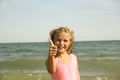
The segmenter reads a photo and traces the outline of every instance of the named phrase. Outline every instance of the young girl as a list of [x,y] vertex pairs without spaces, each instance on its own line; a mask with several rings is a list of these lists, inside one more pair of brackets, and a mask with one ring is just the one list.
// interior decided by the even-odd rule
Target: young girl
[[46,63],[47,71],[51,74],[52,80],[80,80],[80,76],[79,72],[77,59],[76,54],[75,56],[72,52],[72,47],[74,40],[74,36],[72,31],[66,27],[60,27],[60,28],[52,30],[50,33],[51,40],[50,38],[49,40],[50,46],[49,50],[48,59],[47,58]]

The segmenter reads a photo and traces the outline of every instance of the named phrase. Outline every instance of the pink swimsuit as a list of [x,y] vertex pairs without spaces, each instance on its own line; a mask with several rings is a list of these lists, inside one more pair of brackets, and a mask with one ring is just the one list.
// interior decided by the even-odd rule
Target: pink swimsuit
[[57,57],[56,60],[56,72],[52,74],[51,73],[52,80],[79,80],[77,79],[79,75],[78,74],[78,65],[76,57],[74,54],[70,54],[70,62],[65,64],[66,63],[61,62]]

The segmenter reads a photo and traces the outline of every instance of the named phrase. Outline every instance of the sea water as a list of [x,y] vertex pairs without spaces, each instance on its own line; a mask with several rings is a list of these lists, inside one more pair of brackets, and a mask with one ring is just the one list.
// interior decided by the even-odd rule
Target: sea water
[[[95,76],[96,75],[96,80],[109,80],[107,79],[98,79],[101,77],[97,77],[98,76],[120,76],[120,41],[77,41],[74,43],[73,50],[73,54],[77,55],[78,59],[79,69],[81,76]],[[47,73],[47,71],[45,65],[45,60],[47,59],[49,47],[49,43],[47,42],[36,42],[31,43],[0,43],[0,72],[9,72],[20,71],[24,73],[24,72],[43,73]],[[106,77],[102,77],[104,78]]]

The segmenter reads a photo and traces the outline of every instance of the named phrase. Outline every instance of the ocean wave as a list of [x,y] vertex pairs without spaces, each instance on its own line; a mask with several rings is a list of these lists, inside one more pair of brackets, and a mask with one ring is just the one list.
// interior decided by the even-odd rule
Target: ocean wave
[[14,70],[15,68],[15,70],[19,69],[23,70],[34,69],[32,70],[37,69],[44,69],[45,67],[45,60],[39,60],[25,59],[18,59],[20,60],[6,61],[0,61],[0,70],[6,69],[7,70]]

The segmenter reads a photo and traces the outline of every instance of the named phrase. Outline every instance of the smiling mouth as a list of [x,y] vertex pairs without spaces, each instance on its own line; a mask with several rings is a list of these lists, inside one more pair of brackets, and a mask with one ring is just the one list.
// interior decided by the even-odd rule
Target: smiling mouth
[[64,49],[64,47],[58,47],[58,49]]

